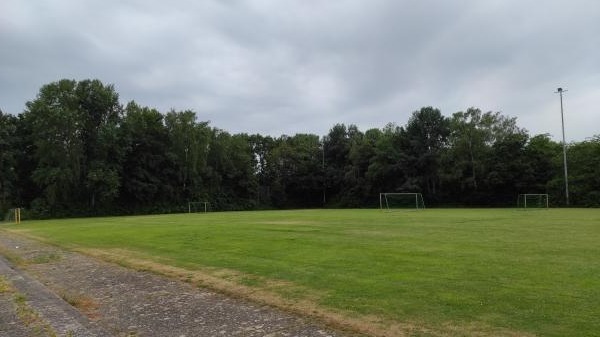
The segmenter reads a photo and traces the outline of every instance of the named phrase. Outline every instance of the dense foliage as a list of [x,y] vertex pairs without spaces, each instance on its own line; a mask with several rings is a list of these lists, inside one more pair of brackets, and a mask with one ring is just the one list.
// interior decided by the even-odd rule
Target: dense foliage
[[[382,128],[362,131],[353,125],[336,124],[323,138],[313,134],[284,135],[276,138],[260,135],[232,134],[199,121],[194,111],[169,111],[165,115],[152,108],[140,106],[133,101],[123,105],[113,87],[96,80],[63,80],[42,86],[35,100],[26,103],[26,109],[18,117],[0,112],[0,210],[17,206],[29,208],[32,216],[39,217],[184,211],[188,201],[209,201],[213,210],[326,207],[371,207],[377,205],[379,192],[422,192],[428,205],[513,206],[519,193],[549,193],[552,206],[564,204],[564,180],[562,168],[562,147],[547,135],[531,136],[516,124],[516,118],[472,108],[444,117],[438,109],[426,107],[414,112],[405,125],[389,124]],[[600,136],[568,145],[568,156],[572,204],[579,206],[600,206]]]

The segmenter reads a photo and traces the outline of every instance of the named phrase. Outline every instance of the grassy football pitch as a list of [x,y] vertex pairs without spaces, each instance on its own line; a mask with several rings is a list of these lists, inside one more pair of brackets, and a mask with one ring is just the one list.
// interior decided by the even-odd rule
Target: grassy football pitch
[[381,212],[377,210],[316,210],[235,212],[31,221],[3,227],[9,230],[35,236],[59,246],[86,251],[105,251],[124,256],[129,254],[158,263],[210,274],[247,287],[268,292],[286,300],[312,303],[316,309],[332,312],[358,322],[374,322],[383,331],[398,331],[418,335],[502,335],[599,336],[600,329],[600,209],[556,209],[527,211],[511,209],[430,209],[423,211]]

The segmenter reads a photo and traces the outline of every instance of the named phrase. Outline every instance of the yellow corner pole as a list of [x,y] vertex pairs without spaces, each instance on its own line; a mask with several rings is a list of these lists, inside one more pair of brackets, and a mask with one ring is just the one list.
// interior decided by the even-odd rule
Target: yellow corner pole
[[20,224],[21,220],[21,215],[20,208],[16,208],[15,211],[15,220],[16,224]]

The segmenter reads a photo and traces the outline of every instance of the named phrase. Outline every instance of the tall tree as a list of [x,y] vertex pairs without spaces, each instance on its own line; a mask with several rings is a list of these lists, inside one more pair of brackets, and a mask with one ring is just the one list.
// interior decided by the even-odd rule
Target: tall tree
[[568,151],[569,187],[570,192],[573,196],[573,204],[591,207],[596,207],[600,206],[600,134],[582,142],[570,145]]
[[488,169],[484,180],[490,195],[487,200],[492,200],[496,203],[509,204],[514,201],[515,196],[519,193],[530,193],[526,190],[529,184],[529,176],[531,168],[526,158],[526,144],[528,140],[528,135],[521,133],[515,133],[498,139],[492,146],[489,156],[485,165]]
[[552,140],[548,134],[542,134],[531,137],[528,142],[525,149],[525,155],[529,169],[523,173],[522,179],[525,185],[523,190],[519,193],[550,193],[548,183],[556,176],[562,176],[561,169],[555,159],[560,157],[562,166],[562,149],[560,144]]
[[496,143],[510,138],[514,135],[525,135],[526,131],[517,127],[516,118],[504,116],[497,112],[490,112],[482,113],[480,109],[470,108],[465,112],[458,112],[453,115],[450,121],[450,135],[449,140],[450,148],[444,156],[446,172],[445,177],[450,184],[457,182],[464,198],[471,198],[471,202],[479,202],[487,199],[482,184],[490,167],[485,165],[491,163],[488,159],[492,152],[492,146]]
[[206,189],[204,188],[202,176],[206,169],[209,144],[212,132],[207,122],[197,122],[196,114],[190,110],[182,111],[178,112],[173,110],[165,115],[165,124],[170,141],[171,153],[174,157],[177,168],[178,185],[182,188],[177,190],[177,199],[181,201],[187,200],[206,199]]
[[488,143],[491,141],[491,134],[488,126],[489,122],[485,120],[480,110],[475,108],[470,108],[465,112],[458,112],[453,115],[450,123],[451,129],[450,140],[452,147],[452,157],[457,159],[455,167],[460,169],[454,173],[460,175],[458,178],[462,181],[461,185],[462,189],[471,187],[477,190],[479,175],[483,172],[482,160],[485,155]]
[[121,198],[123,204],[133,208],[147,209],[149,207],[160,207],[160,205],[168,204],[173,197],[177,187],[174,183],[176,174],[175,165],[172,157],[167,154],[170,146],[167,130],[163,122],[163,116],[157,110],[146,107],[142,107],[132,101],[125,107],[125,115],[122,126],[122,141],[126,150],[122,176],[123,180]]
[[323,172],[322,167],[322,150],[318,135],[308,134],[297,134],[291,137],[289,136],[283,136],[277,139],[276,144],[269,158],[272,165],[270,165],[271,175],[274,179],[271,189],[275,192],[272,201],[273,205],[281,207],[313,207],[322,205]]
[[328,134],[323,140],[325,168],[325,178],[326,192],[328,196],[328,202],[338,203],[343,202],[341,197],[343,196],[345,186],[344,181],[346,175],[349,170],[352,170],[350,160],[350,151],[353,141],[357,141],[363,135],[354,124],[347,127],[343,124],[336,124],[330,130]]
[[123,150],[119,141],[119,128],[122,117],[122,110],[117,93],[112,85],[105,85],[98,80],[85,80],[77,83],[75,94],[78,100],[82,123],[81,135],[84,148],[84,165],[82,165],[82,172],[89,202],[92,209],[96,208],[97,204],[107,205],[117,197],[120,185],[119,173],[123,155]]
[[251,137],[245,134],[232,135],[219,129],[213,129],[212,137],[208,154],[208,161],[207,180],[209,183],[209,193],[211,197],[211,203],[218,209],[224,210],[251,209],[257,205],[258,181],[255,173],[257,165],[252,146]]
[[13,205],[21,207],[29,207],[34,199],[42,200],[43,192],[39,185],[34,182],[32,177],[36,167],[36,162],[35,155],[36,151],[33,142],[34,139],[31,122],[24,113],[18,115],[11,149],[6,150],[12,153],[14,160],[14,168],[15,178],[14,185],[12,190],[13,194]]
[[410,192],[419,191],[418,182],[413,178],[411,173],[414,169],[411,166],[412,162],[408,152],[410,148],[410,141],[405,129],[389,122],[383,129],[375,144],[375,152],[368,169],[366,176],[369,180],[375,191],[384,192]]
[[37,205],[47,204],[51,212],[56,212],[67,207],[81,206],[82,193],[80,188],[82,179],[82,164],[85,158],[83,140],[81,136],[83,123],[79,109],[79,103],[75,92],[77,83],[72,80],[63,80],[42,86],[36,99],[26,103],[26,110],[24,114],[32,129],[33,144],[35,148],[34,159],[36,163],[36,167],[32,175],[33,179],[43,191],[44,199],[38,199]]
[[373,190],[373,185],[367,174],[372,161],[376,154],[376,146],[382,136],[381,130],[377,129],[369,129],[364,134],[360,133],[351,138],[351,146],[349,156],[350,164],[346,172],[344,182],[345,186],[342,199],[344,205],[356,207],[366,207],[373,204],[375,197],[380,191]]
[[117,94],[111,85],[106,86],[97,80],[86,80],[78,82],[65,79],[42,86],[36,99],[27,103],[24,115],[25,123],[30,126],[32,141],[35,148],[34,159],[36,167],[32,174],[34,181],[43,189],[45,198],[38,200],[37,205],[47,204],[53,210],[78,208],[82,210],[90,206],[94,208],[97,200],[109,201],[116,196],[119,183],[118,179],[119,147],[116,136],[121,110]]
[[415,111],[410,118],[406,127],[406,131],[410,142],[410,151],[414,164],[413,166],[415,170],[413,174],[417,176],[422,183],[422,190],[428,192],[430,196],[435,196],[439,182],[439,176],[438,172],[440,164],[440,157],[442,149],[447,145],[447,140],[450,132],[449,125],[449,120],[441,114],[440,110],[429,107],[423,107],[419,111]]
[[18,119],[10,114],[4,114],[0,109],[0,212],[14,205],[17,187],[17,173],[15,169],[16,167],[17,155],[17,127]]
[[284,202],[279,198],[273,198],[272,194],[274,186],[280,183],[276,169],[277,161],[274,157],[273,152],[277,145],[275,140],[270,136],[263,136],[259,134],[255,134],[248,137],[250,142],[254,157],[256,158],[256,166],[255,170],[258,184],[257,199],[258,206],[262,208],[269,208],[274,206],[273,201],[274,199],[278,203]]

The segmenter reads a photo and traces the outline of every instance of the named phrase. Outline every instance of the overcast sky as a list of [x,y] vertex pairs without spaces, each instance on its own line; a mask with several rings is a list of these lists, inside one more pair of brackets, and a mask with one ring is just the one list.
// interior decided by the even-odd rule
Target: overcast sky
[[131,100],[162,111],[192,109],[205,122],[234,133],[243,132],[277,136],[282,134],[309,133],[324,135],[336,123],[355,124],[363,131],[393,122],[403,126],[412,112],[424,106],[434,106],[447,116],[472,106],[518,118],[518,124],[532,134],[549,133],[558,141],[561,135],[560,105],[557,87],[565,87],[564,105],[567,140],[580,141],[600,133],[600,1],[594,0],[412,0],[247,0],[1,0],[0,5],[0,110],[11,113],[22,113],[26,102],[34,99],[42,85],[64,78],[80,80],[98,78],[106,84],[114,84],[123,104]]

